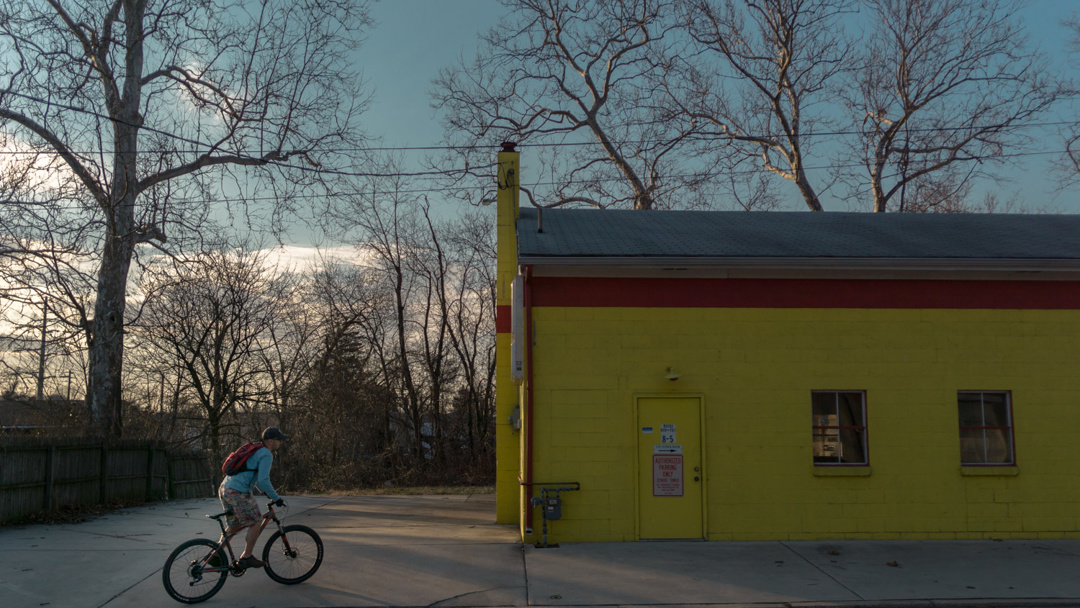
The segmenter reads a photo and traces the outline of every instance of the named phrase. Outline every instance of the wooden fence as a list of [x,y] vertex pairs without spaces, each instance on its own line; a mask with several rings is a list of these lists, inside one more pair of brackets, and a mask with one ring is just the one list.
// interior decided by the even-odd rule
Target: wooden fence
[[138,502],[177,498],[205,497],[214,495],[214,479],[208,458],[202,453],[172,452],[155,443],[109,443],[93,440],[54,440],[0,439],[0,524],[19,519],[35,513],[53,511],[66,507],[86,506],[119,501]]

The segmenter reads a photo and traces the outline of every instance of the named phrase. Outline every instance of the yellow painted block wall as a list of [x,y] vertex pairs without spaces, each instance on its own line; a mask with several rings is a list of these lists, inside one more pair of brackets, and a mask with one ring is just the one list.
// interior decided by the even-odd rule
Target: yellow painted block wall
[[504,151],[498,154],[499,187],[497,193],[497,250],[496,303],[497,307],[496,372],[495,376],[496,398],[495,430],[496,436],[496,523],[522,525],[521,495],[519,481],[522,472],[521,435],[510,422],[520,402],[520,388],[512,374],[511,347],[512,337],[507,327],[510,321],[513,300],[512,285],[518,270],[515,222],[519,214],[519,191],[517,186],[518,152]]
[[[1080,422],[1080,312],[996,310],[894,310],[534,308],[534,481],[580,481],[582,491],[564,494],[564,519],[553,523],[548,542],[635,540],[636,506],[634,395],[662,393],[703,395],[706,430],[707,537],[711,540],[888,538],[1080,538],[1080,443],[1076,440]],[[866,390],[870,476],[819,476],[812,465],[811,390]],[[1012,392],[1017,467],[992,475],[969,475],[959,465],[957,390],[1007,390]],[[663,379],[668,366],[682,373],[677,383]]]
[[511,378],[510,357],[502,354],[510,351],[511,335],[507,333],[499,333],[496,337],[496,348],[499,355],[496,360],[496,377],[502,383],[496,395],[496,477],[497,481],[496,496],[496,523],[505,524],[516,524],[520,522],[520,501],[518,481],[521,474],[521,459],[520,432],[512,427],[510,420],[519,401],[518,389]]

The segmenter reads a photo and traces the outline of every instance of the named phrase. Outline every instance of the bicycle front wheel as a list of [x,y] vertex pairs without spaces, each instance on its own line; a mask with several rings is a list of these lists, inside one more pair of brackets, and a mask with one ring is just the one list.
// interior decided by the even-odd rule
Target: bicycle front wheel
[[321,564],[323,557],[323,543],[314,530],[302,525],[289,525],[282,528],[271,536],[264,549],[262,559],[265,563],[264,571],[272,580],[284,584],[295,584],[305,581],[315,573]]
[[211,554],[218,548],[218,544],[206,539],[193,539],[182,544],[173,551],[166,561],[162,573],[164,586],[169,596],[180,602],[191,604],[207,600],[220,590],[225,583],[228,571],[227,567],[214,568],[218,564],[226,564],[225,560],[220,557],[211,565]]

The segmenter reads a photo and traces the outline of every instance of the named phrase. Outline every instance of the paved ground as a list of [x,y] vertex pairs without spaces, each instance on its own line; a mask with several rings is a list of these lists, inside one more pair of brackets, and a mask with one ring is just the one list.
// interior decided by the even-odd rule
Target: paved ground
[[[325,543],[324,565],[310,581],[296,586],[278,586],[257,569],[230,580],[205,606],[279,608],[373,606],[640,606],[648,605],[861,606],[1080,606],[1080,541],[897,541],[713,543],[586,543],[543,549],[520,545],[515,528],[493,525],[494,496],[406,497],[290,497],[289,522],[306,524],[318,530]],[[174,502],[118,511],[84,524],[0,528],[0,608],[63,607],[152,608],[178,606],[162,589],[160,569],[172,548],[192,537],[217,538],[216,526],[202,515],[219,510],[215,499]]]

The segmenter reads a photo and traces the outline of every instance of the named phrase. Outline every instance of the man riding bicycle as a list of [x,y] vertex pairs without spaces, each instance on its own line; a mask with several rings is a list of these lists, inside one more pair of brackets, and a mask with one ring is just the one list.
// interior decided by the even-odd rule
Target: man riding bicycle
[[250,527],[245,540],[245,547],[237,563],[244,568],[261,568],[266,564],[253,555],[256,543],[267,522],[263,520],[260,509],[252,494],[256,487],[279,505],[284,505],[283,501],[274,488],[270,480],[270,472],[273,461],[273,452],[279,449],[288,436],[275,427],[269,427],[263,431],[261,438],[263,446],[251,455],[246,464],[247,470],[225,477],[219,489],[219,498],[224,510],[231,512],[227,517],[228,525],[226,533],[229,540],[245,527]]

